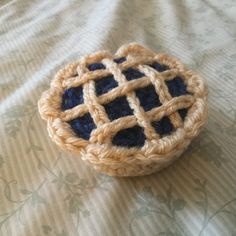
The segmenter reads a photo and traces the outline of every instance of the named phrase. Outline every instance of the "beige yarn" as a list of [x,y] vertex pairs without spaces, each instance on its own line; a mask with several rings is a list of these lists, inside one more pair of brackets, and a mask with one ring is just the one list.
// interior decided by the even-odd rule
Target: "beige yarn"
[[[38,104],[40,113],[42,118],[47,121],[47,126],[49,134],[53,141],[62,148],[79,156],[85,161],[90,164],[97,170],[113,176],[134,176],[150,174],[167,166],[174,160],[180,156],[182,152],[186,149],[192,139],[197,136],[201,128],[207,119],[207,97],[208,91],[206,85],[200,76],[185,68],[181,62],[173,57],[162,54],[156,54],[149,50],[135,43],[132,43],[121,47],[113,57],[109,52],[103,51],[84,57],[77,63],[70,64],[58,72],[52,81],[50,89],[43,93]],[[143,127],[146,138],[144,146],[140,148],[130,148],[120,147],[112,145],[112,137],[120,130],[132,127],[136,125]],[[102,105],[111,102],[116,98],[125,95],[130,106],[134,111],[132,116],[122,117],[113,121],[110,121]],[[89,112],[97,128],[92,131],[89,141],[77,137],[67,122],[81,116]],[[151,84],[154,86],[162,105],[147,112],[140,105],[139,100],[136,96],[134,90],[139,88],[143,88]],[[65,89],[79,86],[83,85],[84,103],[68,110],[62,111],[61,108],[62,96]],[[172,98],[164,81],[172,79],[179,75],[186,85],[191,95],[184,95]],[[95,81],[112,74],[119,85],[101,96],[97,97],[95,90]],[[168,116],[175,129],[171,134],[161,138],[152,127],[151,122],[160,120],[163,116]],[[146,76],[135,80],[127,81],[122,72],[131,67],[137,69]],[[159,72],[147,65],[156,62],[169,66],[170,70]],[[101,62],[105,65],[106,69],[91,71],[87,70],[87,65],[96,62]],[[183,122],[177,111],[184,108],[188,108],[188,113]],[[114,63],[113,58],[126,57],[126,61],[121,64]]]

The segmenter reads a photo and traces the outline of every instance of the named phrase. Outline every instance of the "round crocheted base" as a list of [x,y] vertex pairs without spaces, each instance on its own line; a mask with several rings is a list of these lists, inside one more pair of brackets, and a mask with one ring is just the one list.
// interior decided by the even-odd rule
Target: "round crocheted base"
[[150,174],[167,166],[182,154],[193,138],[197,135],[207,119],[207,87],[202,78],[193,72],[185,68],[183,64],[174,57],[155,53],[137,44],[133,43],[121,47],[114,56],[104,50],[84,57],[78,62],[70,64],[58,72],[51,83],[50,89],[44,92],[38,103],[41,116],[46,121],[49,134],[53,141],[63,149],[71,152],[80,157],[98,171],[114,176],[134,176]]

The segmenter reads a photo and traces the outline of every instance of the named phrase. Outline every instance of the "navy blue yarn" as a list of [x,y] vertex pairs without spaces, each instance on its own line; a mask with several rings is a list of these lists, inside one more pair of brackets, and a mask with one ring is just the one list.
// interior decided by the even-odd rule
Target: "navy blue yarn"
[[70,109],[78,105],[83,103],[83,90],[81,86],[73,88],[66,89],[62,97],[62,100],[61,109],[64,110]]
[[161,104],[159,98],[159,97],[156,92],[154,86],[150,85],[151,86],[146,86],[148,87],[138,89],[135,91],[138,98],[139,98],[140,104],[144,109],[146,111],[151,110],[151,109],[156,107],[161,106]]
[[90,114],[88,113],[81,117],[77,118],[73,120],[69,121],[69,123],[71,126],[74,132],[80,137],[84,139],[89,140],[90,136],[90,135],[92,131],[96,127]]
[[142,128],[138,126],[134,126],[134,127],[126,129],[124,129],[118,132],[117,133],[113,138],[112,141],[113,145],[119,146],[132,147],[141,147],[143,146],[145,141],[145,137],[144,133],[143,128]]
[[119,58],[115,58],[114,61],[115,62],[118,64],[122,63],[127,60],[126,59],[125,57],[121,57]]
[[113,101],[109,103],[104,105],[104,107],[108,116],[110,120],[114,120],[124,116],[132,115],[133,113],[133,112],[128,103],[126,97],[122,96],[124,97],[119,97],[114,100]]
[[182,108],[184,109],[180,109],[178,110],[180,117],[181,115],[182,120],[184,121],[185,118],[187,114],[188,110],[187,108]]
[[140,78],[146,75],[144,75],[144,74],[137,70],[132,68],[128,68],[128,69],[122,72],[125,76],[128,81]]
[[167,70],[170,68],[166,65],[160,64],[161,63],[154,62],[153,64],[149,65],[149,66],[153,68],[159,72],[162,72]]
[[180,77],[176,77],[172,80],[166,81],[166,83],[168,87],[168,89],[172,97],[175,97],[188,94],[186,87],[186,86],[183,81]]
[[[126,129],[120,131],[113,137],[112,142],[114,145],[128,147],[140,147],[144,145],[145,139],[143,128],[135,125],[134,127]],[[122,97],[119,97],[107,104],[103,105],[110,120],[112,121],[121,117],[134,114],[128,103],[125,96]],[[137,89],[135,92],[140,102],[140,104],[146,112],[161,105],[159,98],[154,87],[151,85],[144,88]],[[96,128],[96,126],[90,114],[89,113],[81,117],[77,118],[69,122],[76,135],[84,139],[89,140],[92,130]],[[81,86],[68,89],[66,89],[62,97],[62,104],[61,106],[62,110],[70,109],[78,105],[83,103],[83,90]],[[110,75],[97,80],[95,80],[95,85],[97,96],[104,94],[119,85],[114,79],[113,75]],[[186,86],[180,77],[177,77],[172,80],[166,81],[170,93],[173,97],[188,94]],[[174,129],[168,117],[164,117],[159,121],[153,121],[152,125],[154,128],[161,136],[170,134]],[[129,68],[125,71],[122,71],[128,81],[140,78],[146,75],[133,68]],[[168,66],[157,63],[154,63],[149,66],[160,72],[170,69]],[[87,66],[90,71],[102,69],[106,67],[101,63],[93,63]],[[184,108],[178,111],[182,119],[184,120],[187,114],[188,109]],[[113,60],[117,63],[121,63],[125,61],[126,57],[121,57]]]
[[88,65],[87,64],[87,68],[91,71],[100,70],[101,69],[105,69],[105,66],[101,63],[93,63]]
[[108,92],[109,91],[114,88],[118,86],[118,84],[116,80],[115,82],[113,75],[109,75],[111,76],[107,76],[97,80],[95,82],[96,93],[98,96]]
[[163,117],[161,120],[152,122],[152,125],[157,133],[161,135],[161,136],[164,135],[170,134],[173,130],[173,126],[168,117]]

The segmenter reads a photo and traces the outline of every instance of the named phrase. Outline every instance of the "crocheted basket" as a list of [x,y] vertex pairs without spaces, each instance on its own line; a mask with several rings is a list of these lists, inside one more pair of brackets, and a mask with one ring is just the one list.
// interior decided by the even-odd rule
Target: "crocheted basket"
[[199,132],[207,118],[207,87],[200,76],[185,68],[181,62],[174,57],[155,53],[137,44],[133,43],[121,47],[114,56],[104,50],[84,57],[77,63],[70,64],[58,72],[51,83],[50,89],[43,93],[39,103],[39,111],[43,119],[47,121],[48,132],[53,141],[62,148],[79,156],[97,170],[112,176],[134,176],[150,174],[167,166],[177,158],[187,147],[191,141]]

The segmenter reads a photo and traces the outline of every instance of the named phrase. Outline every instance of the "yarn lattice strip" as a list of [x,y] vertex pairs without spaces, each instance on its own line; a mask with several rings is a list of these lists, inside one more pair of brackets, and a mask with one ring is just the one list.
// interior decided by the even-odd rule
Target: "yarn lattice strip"
[[71,152],[80,157],[99,171],[114,176],[133,176],[150,174],[167,166],[180,156],[192,140],[199,132],[207,119],[207,87],[204,81],[200,76],[189,70],[176,58],[163,54],[157,54],[135,43],[121,46],[113,57],[109,52],[103,51],[83,57],[80,61],[70,64],[58,72],[51,83],[50,89],[43,93],[38,103],[41,116],[46,121],[49,134],[53,141],[63,149]]

